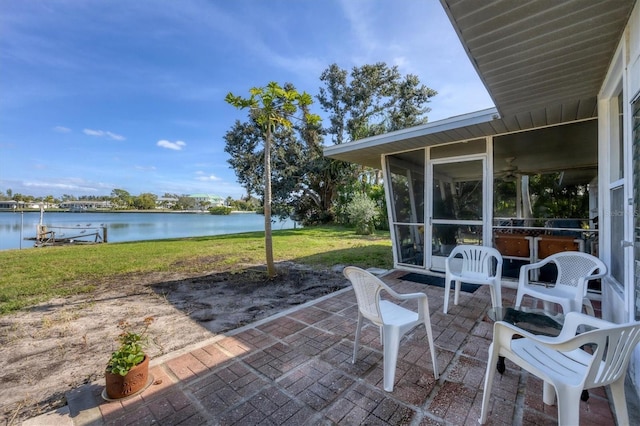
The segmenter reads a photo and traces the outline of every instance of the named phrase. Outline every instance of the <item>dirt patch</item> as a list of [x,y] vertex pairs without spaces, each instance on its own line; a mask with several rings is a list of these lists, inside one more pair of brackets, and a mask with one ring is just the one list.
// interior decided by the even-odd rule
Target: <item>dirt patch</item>
[[151,342],[147,352],[153,358],[261,319],[345,287],[349,284],[340,272],[326,270],[316,271],[302,265],[287,263],[278,265],[279,274],[274,280],[268,280],[262,267],[247,267],[236,273],[216,272],[195,276],[187,274],[163,273],[121,276],[96,283],[97,290],[90,294],[52,300],[17,313],[0,317],[0,424],[18,424],[23,420],[43,413],[66,404],[64,394],[71,389],[103,377],[104,369],[111,353],[116,348],[117,322],[123,318],[133,324],[142,322],[145,317],[152,316],[155,320],[149,330]]

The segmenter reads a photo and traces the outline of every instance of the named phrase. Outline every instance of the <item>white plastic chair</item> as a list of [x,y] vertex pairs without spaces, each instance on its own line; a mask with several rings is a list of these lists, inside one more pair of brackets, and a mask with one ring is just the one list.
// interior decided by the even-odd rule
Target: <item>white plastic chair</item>
[[[522,266],[520,271],[518,288],[516,298],[516,306],[521,306],[523,298],[526,295],[543,300],[545,310],[551,310],[551,303],[561,304],[564,314],[571,312],[582,312],[583,304],[587,313],[591,316],[595,315],[591,302],[586,296],[588,287],[587,285],[590,280],[601,278],[607,274],[607,266],[598,258],[586,253],[567,251],[552,255],[539,262]],[[530,273],[554,262],[557,268],[557,277],[555,285],[547,287],[530,283]]]
[[[484,385],[481,416],[479,421],[482,425],[487,422],[490,395],[496,370],[495,366],[499,356],[506,357],[521,368],[538,377],[544,381],[544,402],[552,405],[557,395],[559,425],[575,425],[579,423],[580,399],[583,390],[610,385],[618,425],[629,425],[624,385],[628,363],[635,346],[640,340],[640,322],[621,324],[616,324],[577,312],[571,312],[566,315],[564,326],[559,336],[553,337],[534,335],[506,322],[499,321],[494,324],[493,341],[490,346]],[[580,326],[587,326],[591,331],[576,335],[581,330]],[[588,352],[582,349],[586,345],[592,349]],[[523,336],[514,340],[513,336]]]
[[458,245],[452,251],[445,262],[445,282],[444,305],[443,310],[446,315],[448,310],[450,287],[451,281],[455,281],[454,300],[454,304],[458,305],[460,291],[462,282],[474,284],[481,284],[490,285],[490,290],[493,307],[501,307],[501,279],[503,259],[500,253],[495,248],[476,245]]
[[[429,313],[427,294],[421,293],[399,294],[377,277],[366,271],[356,267],[350,266],[345,268],[343,272],[353,285],[358,304],[358,317],[352,363],[356,361],[363,318],[368,319],[380,328],[384,362],[384,390],[389,392],[393,391],[396,367],[400,341],[403,336],[419,324],[425,324],[432,361],[435,380],[439,377]],[[386,300],[381,300],[381,294],[383,290],[395,299],[402,300],[417,300],[419,309],[417,313]]]

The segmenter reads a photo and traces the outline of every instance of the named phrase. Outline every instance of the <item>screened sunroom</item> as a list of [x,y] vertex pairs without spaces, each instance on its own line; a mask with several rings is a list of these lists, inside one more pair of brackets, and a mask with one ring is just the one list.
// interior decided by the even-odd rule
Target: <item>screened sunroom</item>
[[576,250],[597,254],[597,119],[585,119],[559,125],[532,126],[528,128],[499,118],[493,109],[366,139],[350,144],[326,148],[326,156],[383,169],[395,268],[428,273],[443,272],[445,259],[457,244],[473,244],[495,246],[505,258],[503,276],[516,278],[521,264],[536,261],[557,251]]

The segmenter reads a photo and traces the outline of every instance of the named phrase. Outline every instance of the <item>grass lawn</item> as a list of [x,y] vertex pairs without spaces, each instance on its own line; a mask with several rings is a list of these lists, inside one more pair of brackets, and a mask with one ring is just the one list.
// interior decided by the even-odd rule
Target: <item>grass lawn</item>
[[[67,295],[92,292],[103,278],[135,273],[168,272],[173,271],[195,273],[199,272],[240,270],[246,264],[265,264],[264,232],[247,233],[217,236],[79,246],[53,247],[0,251],[0,314],[8,313],[53,298]],[[339,264],[387,268],[392,266],[391,244],[388,232],[378,232],[372,236],[359,236],[351,229],[332,226],[273,231],[274,257],[276,261],[290,261],[320,267],[328,267]]]

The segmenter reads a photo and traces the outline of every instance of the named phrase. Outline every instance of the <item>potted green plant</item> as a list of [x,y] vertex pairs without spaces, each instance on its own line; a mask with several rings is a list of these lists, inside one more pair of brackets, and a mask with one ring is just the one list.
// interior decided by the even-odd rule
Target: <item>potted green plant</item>
[[149,381],[149,375],[148,371],[149,363],[149,358],[144,351],[148,339],[147,332],[149,327],[154,320],[151,316],[144,319],[142,328],[138,331],[133,330],[131,325],[125,320],[119,321],[118,326],[122,331],[117,338],[119,345],[117,350],[113,352],[106,368],[105,375],[106,386],[105,390],[107,399],[118,399],[131,396],[144,389],[147,385]]

